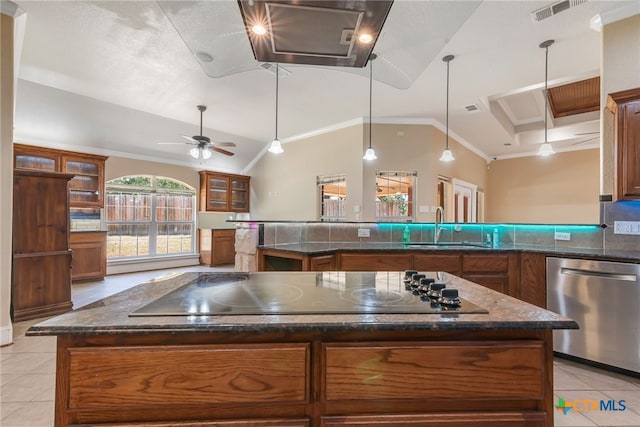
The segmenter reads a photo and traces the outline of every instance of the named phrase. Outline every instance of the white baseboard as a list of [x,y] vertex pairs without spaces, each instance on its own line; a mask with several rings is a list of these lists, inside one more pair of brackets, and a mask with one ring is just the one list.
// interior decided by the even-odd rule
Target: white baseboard
[[0,327],[0,346],[8,345],[9,344],[13,343],[13,329],[11,325],[7,326]]
[[154,258],[139,260],[115,261],[108,262],[107,267],[107,275],[138,272],[169,268],[173,268],[193,266],[199,265],[199,254],[194,254],[194,255],[160,258]]

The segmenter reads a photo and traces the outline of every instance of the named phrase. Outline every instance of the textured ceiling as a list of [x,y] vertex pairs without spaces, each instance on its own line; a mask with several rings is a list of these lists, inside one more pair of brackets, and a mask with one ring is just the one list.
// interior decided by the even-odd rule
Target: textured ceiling
[[[275,76],[253,58],[236,0],[194,2],[116,1],[16,1],[25,13],[17,96],[15,137],[20,142],[169,162],[239,172],[265,151],[274,135]],[[529,14],[550,2],[510,1],[413,1],[395,0],[374,51],[379,55],[374,68],[373,121],[403,123],[444,122],[446,66],[440,58],[452,53],[449,133],[487,159],[530,154],[542,140],[544,68],[544,53],[538,46],[542,40],[556,39],[549,51],[549,87],[598,76],[600,64],[600,34],[589,27],[592,17],[625,7],[640,10],[640,1],[589,1],[543,21],[534,23]],[[286,65],[290,74],[280,79],[279,136],[286,144],[287,139],[344,123],[368,120],[368,69]],[[200,116],[195,105],[207,105],[203,133],[215,141],[235,141],[235,157],[215,156],[203,166],[187,157],[188,146],[157,144],[182,141],[179,135],[196,135]],[[565,121],[550,120],[550,135],[558,148],[577,149],[575,134],[598,130],[598,114],[586,113]],[[203,50],[213,57],[209,66],[194,54]],[[470,114],[464,107],[477,104],[478,110]]]

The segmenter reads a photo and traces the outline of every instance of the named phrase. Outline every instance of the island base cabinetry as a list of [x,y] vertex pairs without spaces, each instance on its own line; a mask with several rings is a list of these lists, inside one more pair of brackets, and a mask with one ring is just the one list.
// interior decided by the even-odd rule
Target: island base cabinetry
[[80,425],[153,426],[287,427],[302,426],[469,426],[553,426],[552,351],[550,332],[545,330],[451,330],[410,331],[395,329],[387,331],[240,333],[141,334],[58,337],[56,400],[56,426]]

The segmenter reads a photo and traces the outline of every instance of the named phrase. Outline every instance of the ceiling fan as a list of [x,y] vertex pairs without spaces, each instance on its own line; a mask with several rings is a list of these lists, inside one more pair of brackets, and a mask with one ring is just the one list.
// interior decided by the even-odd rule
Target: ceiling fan
[[[212,150],[228,156],[233,156],[234,153],[219,147],[236,147],[236,144],[232,142],[224,142],[212,143],[209,137],[202,135],[202,129],[203,113],[208,108],[204,105],[198,105],[197,107],[200,112],[200,134],[193,136],[180,135],[181,137],[185,138],[189,141],[183,143],[195,146],[188,152],[193,158],[197,159],[201,158],[205,160],[209,159],[212,155]],[[163,143],[161,142],[157,144],[171,145],[172,144],[184,144],[182,143]]]
[[595,131],[597,132],[590,132],[576,133],[575,136],[584,136],[597,135],[595,136],[586,138],[586,139],[574,143],[571,145],[577,145],[592,141],[596,139],[599,139],[600,131]]

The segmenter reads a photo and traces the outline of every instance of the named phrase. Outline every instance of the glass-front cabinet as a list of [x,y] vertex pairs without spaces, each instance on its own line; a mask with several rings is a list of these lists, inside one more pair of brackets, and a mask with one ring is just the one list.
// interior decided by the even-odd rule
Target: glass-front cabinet
[[69,183],[70,198],[69,196],[69,208],[102,208],[104,203],[103,193],[104,189],[104,168],[107,157],[96,155],[59,150],[20,144],[14,144],[14,168],[24,170],[40,170],[73,174],[74,178]]
[[200,210],[208,211],[231,212],[249,212],[250,177],[246,176],[229,174],[207,171],[200,171]]

